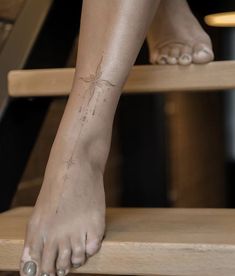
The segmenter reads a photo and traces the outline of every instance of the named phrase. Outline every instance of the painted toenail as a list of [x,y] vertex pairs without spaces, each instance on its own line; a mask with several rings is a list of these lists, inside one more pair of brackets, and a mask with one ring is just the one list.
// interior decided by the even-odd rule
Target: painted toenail
[[65,270],[63,269],[58,269],[57,271],[57,275],[60,276],[64,276],[65,274]]
[[76,263],[78,264],[73,263],[72,266],[75,268],[77,268],[81,266],[80,263]]
[[23,271],[26,275],[31,276],[37,275],[36,274],[37,267],[35,263],[31,261],[29,261],[25,263],[23,269]]
[[42,274],[41,272],[41,276],[51,276],[47,273],[43,272]]

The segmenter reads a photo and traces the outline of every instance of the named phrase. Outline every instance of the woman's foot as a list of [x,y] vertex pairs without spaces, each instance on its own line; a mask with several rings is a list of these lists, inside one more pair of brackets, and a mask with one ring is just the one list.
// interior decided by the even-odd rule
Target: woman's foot
[[[46,176],[39,196],[27,229],[27,235],[21,266],[21,275],[32,275],[27,271],[32,270],[32,265],[27,266],[27,262],[32,261],[37,264],[37,273],[34,275],[40,275],[43,273],[50,275],[55,275],[62,276],[68,273],[71,266],[78,267],[84,264],[86,258],[93,255],[99,250],[104,233],[105,223],[105,202],[103,186],[103,175],[101,171],[95,167],[84,157],[75,160],[69,159],[62,164],[58,161],[60,157],[58,152],[58,155],[54,154],[55,159],[52,165],[50,171]],[[65,172],[68,167],[70,172]]]
[[187,0],[162,0],[148,33],[147,39],[149,47],[150,61],[153,64],[176,64],[187,65],[191,63],[206,63],[211,61],[214,57],[211,41],[208,35],[202,28],[197,20],[192,13],[186,1]]
[[[50,276],[54,275],[63,276],[68,273],[71,266],[76,267],[83,265],[87,258],[96,253],[100,248],[105,229],[105,198],[103,184],[103,173],[109,149],[110,131],[112,122],[105,121],[106,127],[104,127],[102,113],[107,107],[103,106],[102,110],[97,105],[110,91],[108,85],[97,77],[98,72],[93,78],[81,78],[81,84],[78,89],[84,93],[73,92],[70,97],[54,143],[52,148],[46,170],[42,187],[27,228],[25,243],[20,266],[21,276]],[[101,87],[103,94],[99,95]]]

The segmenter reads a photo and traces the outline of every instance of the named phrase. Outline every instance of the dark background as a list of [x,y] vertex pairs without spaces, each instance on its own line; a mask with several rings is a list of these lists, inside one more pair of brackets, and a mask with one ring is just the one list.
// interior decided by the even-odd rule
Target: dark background
[[[122,95],[118,108],[116,118],[120,137],[123,160],[122,169],[122,206],[131,206],[162,207],[170,206],[167,190],[169,182],[166,163],[167,159],[166,127],[164,111],[164,94],[150,95]],[[0,210],[3,211],[9,208],[33,146],[48,109],[53,99],[49,98],[11,99],[10,100],[0,120],[0,161],[1,173],[0,196]],[[24,68],[56,68],[65,66],[79,30],[81,7],[82,1],[72,0],[55,0],[33,48],[27,59]],[[235,1],[203,1],[190,0],[189,3],[193,11],[212,39],[216,60],[231,59],[227,54],[227,42],[231,32],[230,28],[213,28],[205,26],[203,20],[204,16],[211,13],[234,10],[235,6]],[[233,207],[235,203],[235,192],[232,185],[234,177],[234,162],[229,159],[226,163],[226,184],[228,188],[228,207]],[[136,61],[136,64],[148,64],[148,50],[145,42]]]

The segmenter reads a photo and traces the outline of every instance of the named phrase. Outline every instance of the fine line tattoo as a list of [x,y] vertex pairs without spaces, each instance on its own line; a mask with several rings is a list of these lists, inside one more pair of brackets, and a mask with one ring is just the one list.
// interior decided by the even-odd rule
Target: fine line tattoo
[[[101,93],[104,88],[109,89],[116,86],[108,80],[102,79],[102,72],[101,65],[103,60],[103,56],[102,56],[94,74],[90,74],[89,77],[80,77],[80,79],[84,82],[89,84],[82,97],[82,102],[87,94],[89,95],[87,103],[79,108],[79,113],[83,113],[82,112],[84,108],[84,112],[85,113],[81,114],[81,120],[82,122],[80,130],[78,136],[78,141],[85,123],[86,122],[88,118],[89,108],[90,103],[93,97],[95,97],[95,101],[94,106],[91,111],[92,116],[94,116],[96,111],[97,105],[98,104]],[[63,187],[69,179],[69,174],[68,172],[76,163],[74,156],[75,155],[77,142],[75,142],[74,147],[72,151],[72,153],[69,159],[65,161],[66,166],[66,170],[62,178],[63,180]],[[107,98],[104,98],[103,102],[107,100]],[[56,213],[58,213],[58,209],[56,209]]]
[[[108,89],[115,86],[116,85],[107,80],[103,79],[102,78],[102,70],[101,65],[103,60],[103,56],[102,56],[98,65],[96,69],[95,74],[90,74],[89,77],[80,77],[80,79],[84,82],[89,84],[88,88],[85,91],[85,95],[88,94],[89,96],[88,101],[84,108],[85,108],[85,114],[82,118],[83,121],[86,121],[88,112],[88,107],[92,98],[94,97],[96,91],[97,96],[96,97],[95,105],[92,111],[92,115],[94,116],[96,110],[97,104],[99,100],[102,89],[106,88]],[[83,111],[82,110],[82,107],[80,107],[79,112]]]
[[74,159],[73,160],[73,156],[72,156],[66,161],[65,162],[67,166],[67,170],[68,169],[71,167],[76,163]]

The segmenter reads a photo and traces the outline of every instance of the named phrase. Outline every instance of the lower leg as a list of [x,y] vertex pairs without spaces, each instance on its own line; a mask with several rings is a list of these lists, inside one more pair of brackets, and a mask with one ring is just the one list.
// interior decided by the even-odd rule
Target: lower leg
[[213,58],[213,53],[210,38],[202,28],[197,20],[192,13],[188,5],[186,0],[162,0],[157,11],[148,33],[148,42],[150,53],[150,63],[169,64],[179,64],[186,65],[192,63],[205,63],[211,61]]
[[[76,69],[73,86],[64,114],[51,151],[46,170],[42,187],[30,221],[28,225],[21,263],[21,275],[33,276],[42,273],[52,275],[57,271],[57,275],[62,276],[68,272],[71,263],[75,266],[82,265],[85,261],[85,257],[93,255],[99,249],[104,234],[105,224],[105,202],[103,186],[103,174],[110,144],[113,119],[122,88],[146,35],[147,30],[157,8],[159,0],[101,0],[97,1],[85,0],[83,6]],[[33,263],[37,264],[36,271]]]

